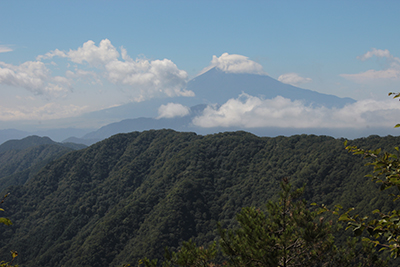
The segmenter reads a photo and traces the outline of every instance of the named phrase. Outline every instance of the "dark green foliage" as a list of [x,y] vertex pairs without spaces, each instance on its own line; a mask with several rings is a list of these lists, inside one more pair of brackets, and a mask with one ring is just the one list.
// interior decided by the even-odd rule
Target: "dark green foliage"
[[0,192],[3,192],[4,189],[12,185],[21,185],[23,184],[37,173],[38,173],[41,168],[51,161],[60,157],[65,154],[74,150],[84,148],[80,145],[72,144],[63,144],[54,142],[48,138],[42,137],[33,136],[18,140],[12,140],[6,142],[0,146]]
[[11,150],[23,150],[32,147],[41,145],[52,144],[56,144],[56,142],[52,141],[50,138],[46,137],[33,136],[29,136],[20,140],[11,140],[7,141],[0,145],[0,153],[2,153]]
[[[391,256],[395,258],[400,257],[400,210],[398,207],[389,211],[381,211],[387,207],[383,206],[373,211],[371,216],[367,216],[360,214],[352,214],[353,209],[350,209],[339,217],[339,221],[348,221],[348,228],[352,228],[355,235],[360,236],[366,229],[370,237],[364,237],[363,241],[379,247],[383,250],[387,250],[391,252]],[[373,166],[373,173],[367,176],[380,185],[380,190],[383,191],[389,189],[395,190],[395,193],[390,194],[394,201],[400,199],[400,165],[399,148],[395,146],[396,153],[382,152],[381,148],[373,150],[361,149],[355,146],[347,146],[346,149],[356,155],[362,155],[366,158],[372,161],[366,164]],[[400,96],[398,93],[396,97]]]
[[[206,248],[204,247],[197,247],[192,240],[187,241],[189,242],[184,242],[177,253],[173,252],[166,248],[165,251],[165,257],[167,259],[163,262],[163,266],[169,267],[176,266],[183,266],[200,267],[213,266],[213,262],[216,257],[218,252],[216,246],[216,242],[214,242]],[[150,263],[158,263],[155,261],[149,262],[146,258],[144,263],[147,265]]]
[[322,218],[317,219],[317,214],[308,209],[305,202],[298,198],[300,197],[304,188],[293,191],[291,191],[291,186],[286,182],[282,182],[282,190],[280,194],[280,198],[278,202],[269,201],[266,206],[266,212],[253,207],[245,208],[236,216],[240,227],[233,231],[220,228],[221,244],[223,253],[228,259],[232,266],[269,266],[273,267],[306,266],[314,266],[327,261],[326,256],[333,246],[332,226]]
[[[205,136],[200,136],[193,133],[180,133],[169,130],[162,130],[117,135],[85,149],[72,152],[47,165],[23,186],[8,187],[8,191],[12,193],[6,204],[6,214],[13,222],[13,226],[6,228],[1,225],[0,236],[2,243],[0,250],[1,259],[7,257],[11,248],[20,252],[19,261],[25,266],[120,266],[125,263],[136,263],[141,257],[162,258],[164,247],[169,246],[173,250],[191,238],[196,244],[207,244],[215,239],[218,220],[225,227],[235,226],[235,216],[243,207],[251,206],[259,207],[269,199],[276,200],[280,182],[283,177],[290,177],[295,188],[306,184],[304,195],[306,201],[329,204],[341,203],[345,208],[360,202],[361,212],[367,212],[383,204],[389,208],[393,203],[382,195],[369,194],[375,190],[374,184],[366,183],[364,176],[370,169],[364,166],[363,159],[350,156],[343,148],[343,141],[324,136],[301,135],[290,137],[261,138],[245,132],[223,133]],[[393,146],[400,141],[397,137],[373,137],[353,141],[355,145],[374,144],[378,138],[387,147]]]
[[82,149],[86,147],[85,145],[72,143],[58,143],[51,140],[50,138],[46,137],[33,136],[29,136],[20,140],[11,140],[7,141],[0,145],[0,153],[3,153],[10,150],[15,150],[19,151],[27,149],[33,147],[43,145],[58,145],[75,150]]
[[[0,224],[8,225],[12,225],[12,223],[10,219],[2,217],[0,217]],[[6,194],[0,202],[0,205],[4,203],[4,201],[9,195],[10,194]],[[4,211],[4,209],[0,208],[0,211]]]
[[[339,229],[332,221],[326,222],[319,212],[310,210],[305,201],[300,198],[304,188],[293,190],[286,178],[281,184],[282,189],[279,200],[275,202],[269,200],[264,211],[261,209],[252,207],[243,209],[237,216],[239,226],[234,229],[224,229],[219,226],[219,236],[218,243],[214,241],[208,248],[198,247],[193,241],[183,242],[182,246],[175,252],[167,248],[162,266],[166,267],[179,266],[195,267],[220,266],[261,266],[265,267],[316,266],[387,266],[387,260],[381,260],[380,255],[370,245],[362,248],[356,248],[356,239],[349,238],[346,244],[339,244],[339,248],[334,243],[332,232]],[[145,258],[138,261],[147,267],[155,267],[159,265],[157,259],[151,260]]]
[[[363,241],[368,244],[373,245],[380,248],[380,251],[390,251],[393,258],[398,258],[400,255],[400,208],[391,206],[388,210],[388,205],[384,205],[384,203],[380,202],[378,208],[373,211],[371,216],[366,216],[360,213],[354,215],[352,212],[354,208],[349,209],[340,215],[339,210],[343,207],[337,207],[333,214],[339,215],[339,221],[347,221],[347,229],[352,227],[354,235],[361,236],[366,231],[370,237],[364,237]],[[359,146],[352,144],[347,147],[347,140],[345,143],[346,149],[355,155],[363,155],[365,159],[371,160],[365,165],[374,167],[372,173],[365,176],[371,177],[373,181],[380,185],[380,191],[389,190],[389,195],[393,198],[393,202],[400,199],[400,150],[396,143],[392,151],[387,150],[387,147],[377,146],[380,138],[375,138],[375,148],[371,148],[365,145]],[[395,99],[400,98],[400,93],[392,93],[388,93]],[[323,205],[322,211],[330,211],[327,207]],[[398,123],[395,128],[400,127]]]
[[[0,261],[0,267],[18,267],[17,265],[13,265],[13,263],[15,259],[18,255],[18,253],[17,252],[12,250],[11,252],[12,256],[12,258],[11,262]],[[0,224],[9,225],[7,226],[12,225],[12,223],[10,219],[2,217],[0,217]],[[0,202],[0,205],[4,203],[4,201],[9,195],[10,194],[6,194]],[[4,209],[0,208],[0,211],[4,211]]]

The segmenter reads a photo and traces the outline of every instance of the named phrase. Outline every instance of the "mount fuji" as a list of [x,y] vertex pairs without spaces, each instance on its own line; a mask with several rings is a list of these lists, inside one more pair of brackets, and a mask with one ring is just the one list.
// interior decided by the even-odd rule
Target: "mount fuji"
[[[189,81],[187,85],[187,90],[194,92],[195,96],[191,97],[160,98],[137,103],[131,103],[121,106],[94,112],[83,115],[80,119],[85,120],[101,120],[105,121],[110,120],[117,121],[106,125],[95,131],[86,134],[80,141],[87,145],[97,140],[101,140],[109,137],[114,134],[155,129],[169,128],[180,131],[193,131],[201,134],[205,134],[228,130],[240,130],[240,127],[215,127],[208,129],[193,125],[192,120],[197,116],[201,115],[204,109],[209,105],[220,106],[228,101],[229,99],[236,98],[243,93],[265,99],[272,99],[278,96],[281,96],[292,101],[300,101],[305,105],[314,107],[341,108],[348,104],[352,104],[356,100],[349,98],[342,98],[332,95],[324,94],[283,83],[269,76],[265,75],[242,73],[227,73],[215,67]],[[169,103],[177,103],[183,106],[190,107],[184,116],[178,116],[171,118],[159,118],[157,111],[161,105],[166,105]],[[285,134],[293,134],[299,131],[284,132],[279,128],[269,128],[268,132],[274,135]],[[262,135],[265,135],[265,129],[262,128],[252,132]],[[78,142],[80,139],[73,138],[65,140],[70,141]]]
[[82,115],[80,119],[87,120],[96,120],[105,121],[108,119],[113,121],[144,117],[149,118],[154,118],[158,116],[158,108],[169,103],[178,103],[185,106],[190,107],[202,104],[214,104],[221,105],[225,103],[230,99],[237,98],[240,94],[244,93],[266,99],[271,99],[280,96],[289,99],[293,101],[297,100],[301,101],[306,105],[341,108],[347,104],[351,104],[357,101],[350,98],[343,98],[293,86],[288,84],[283,83],[267,75],[252,74],[244,73],[227,73],[215,67],[187,82],[187,90],[194,92],[195,97],[186,97],[158,98],[140,102],[135,102],[116,107],[93,112]]
[[227,73],[215,67],[189,81],[187,86],[187,90],[194,91],[197,102],[208,103],[216,103],[221,104],[225,103],[228,99],[235,98],[243,92],[253,96],[261,97],[265,99],[271,99],[280,96],[292,100],[300,100],[306,105],[323,106],[330,108],[335,107],[341,109],[344,105],[354,103],[356,100],[349,98],[342,98],[332,95],[319,93],[315,91],[304,89],[283,83],[267,75],[240,73]]
[[[22,138],[33,134],[41,136],[48,136],[57,141],[65,141],[81,143],[87,145],[109,137],[114,134],[155,129],[169,128],[180,131],[192,131],[202,134],[233,130],[245,130],[260,135],[276,136],[303,133],[301,129],[289,131],[283,128],[275,127],[254,127],[250,129],[238,126],[232,127],[212,127],[206,128],[193,124],[193,119],[202,115],[207,106],[220,107],[230,100],[237,98],[244,94],[262,99],[272,99],[280,96],[291,101],[300,101],[302,105],[314,108],[322,107],[339,109],[356,101],[350,98],[343,98],[297,87],[283,83],[267,75],[243,73],[229,73],[215,67],[188,81],[186,90],[194,92],[194,97],[174,97],[156,98],[140,102],[134,102],[110,108],[84,114],[77,117],[54,120],[41,123],[47,130],[38,130],[19,132],[18,138]],[[179,114],[175,117],[161,116],[159,108],[172,103],[187,110],[186,114]],[[9,134],[10,130],[0,130],[0,144],[10,139]],[[318,130],[311,133],[326,134]],[[77,132],[81,137],[77,139]],[[88,129],[91,125],[92,130]]]

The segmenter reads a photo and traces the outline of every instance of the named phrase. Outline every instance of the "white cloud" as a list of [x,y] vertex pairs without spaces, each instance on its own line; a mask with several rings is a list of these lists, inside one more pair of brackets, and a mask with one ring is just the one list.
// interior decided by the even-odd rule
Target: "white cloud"
[[283,74],[278,77],[278,81],[282,82],[283,83],[290,84],[294,86],[298,86],[299,84],[308,83],[312,81],[312,79],[310,78],[304,78],[300,76],[296,73],[285,73],[287,74]]
[[167,59],[150,61],[146,59],[140,58],[133,60],[129,58],[125,55],[125,61],[114,60],[105,65],[106,75],[109,81],[118,84],[129,85],[131,89],[140,95],[136,97],[136,101],[140,101],[157,96],[167,95],[168,97],[179,96],[194,96],[194,92],[185,90],[185,88],[188,76],[186,72],[178,69],[176,65],[172,61]]
[[121,45],[121,55],[122,59],[128,61],[132,61],[131,57],[127,54],[127,50],[123,47]]
[[52,77],[52,80],[57,83],[66,85],[67,86],[71,86],[71,82],[70,79],[67,78],[62,76],[54,76],[56,77]]
[[94,41],[90,40],[84,43],[82,46],[75,50],[70,49],[68,52],[60,51],[58,48],[43,55],[36,56],[38,61],[42,60],[51,59],[54,57],[68,58],[70,60],[75,63],[82,64],[87,63],[91,66],[100,68],[109,62],[115,60],[120,56],[117,50],[111,43],[108,39],[105,39],[100,42],[99,46],[96,46]]
[[68,70],[66,72],[66,77],[69,79],[81,80],[92,84],[98,84],[102,85],[102,82],[100,78],[96,72],[92,71],[86,71],[81,69],[77,69],[76,67],[75,72]]
[[0,45],[0,53],[10,52],[14,50],[13,49],[9,47],[2,45]]
[[[39,60],[52,58],[56,56],[61,57],[65,57],[74,63],[81,64],[87,63],[92,67],[103,71],[102,75],[115,84],[119,84],[128,86],[129,90],[133,94],[136,101],[140,101],[158,96],[166,96],[170,97],[177,96],[194,96],[194,92],[185,90],[188,76],[186,71],[180,70],[172,61],[167,59],[150,61],[144,58],[138,58],[134,60],[128,55],[126,49],[121,46],[121,54],[122,60],[119,59],[120,55],[117,50],[108,39],[103,39],[97,47],[94,42],[90,40],[86,42],[76,50],[71,50],[68,52],[64,52],[57,49],[42,56],[37,56]],[[67,77],[71,79],[76,78],[91,80],[92,83],[102,83],[98,76],[95,72],[79,70],[76,67],[75,72],[69,71],[66,72]]]
[[18,66],[16,66],[2,62],[0,62],[0,83],[4,83],[10,85],[19,86],[24,87],[30,89],[36,89],[42,86],[44,80],[49,76],[49,71],[43,63],[38,61],[34,62],[32,61],[28,61]]
[[223,53],[220,57],[214,55],[212,60],[209,66],[202,70],[199,75],[215,67],[225,72],[230,73],[247,73],[252,74],[267,75],[263,68],[260,64],[255,62],[244,56],[236,54]]
[[96,46],[94,42],[90,40],[84,43],[82,47],[80,47],[76,50],[71,50],[67,53],[67,57],[73,62],[81,64],[86,61],[88,63],[92,66],[101,67],[110,62],[116,60],[119,56],[117,50],[111,43],[108,39],[105,39],[100,42],[99,46]]
[[35,62],[29,61],[17,66],[0,62],[0,83],[6,84],[12,86],[23,87],[33,92],[38,94],[42,93],[41,90],[44,84],[46,79],[48,78],[49,72],[44,63],[37,61]]
[[46,59],[50,59],[56,56],[64,58],[68,56],[64,53],[64,52],[57,49],[54,50],[49,52],[44,55],[40,55],[36,57],[36,60],[39,61]]
[[293,101],[279,96],[273,99],[263,99],[245,94],[241,94],[238,99],[231,99],[218,108],[209,105],[204,111],[202,115],[193,119],[193,124],[202,127],[234,127],[232,126],[247,128],[270,127],[297,128],[364,128],[370,126],[368,125],[391,127],[397,123],[400,112],[400,105],[395,101],[386,101],[364,100],[346,106],[340,109],[332,108],[305,106],[301,101]]
[[393,80],[400,81],[400,58],[392,56],[388,50],[382,50],[374,48],[363,55],[356,57],[363,61],[371,58],[375,56],[379,58],[383,58],[386,59],[387,63],[385,68],[381,70],[373,70],[373,69],[363,72],[355,74],[340,74],[340,76],[349,80],[359,83],[368,83],[375,80]]
[[57,77],[51,78],[49,69],[45,65],[43,62],[37,61],[28,61],[18,66],[16,66],[2,62],[0,62],[0,84],[4,84],[17,87],[22,87],[28,90],[37,95],[43,94],[50,95],[58,95],[62,92],[69,91],[58,84],[50,84],[49,81],[52,80],[55,82],[60,82],[64,83],[66,81],[61,77]]
[[341,74],[340,76],[358,83],[367,83],[374,80],[383,79],[399,80],[400,78],[400,69],[392,68],[387,68],[389,69],[381,70],[370,70],[356,74]]
[[393,58],[393,57],[387,49],[383,50],[374,48],[372,50],[362,55],[357,57],[359,59],[363,61],[364,61],[374,56],[380,57]]
[[190,109],[189,108],[178,103],[169,103],[166,105],[161,105],[158,110],[158,113],[160,115],[156,118],[167,118],[182,117],[187,115],[190,113]]

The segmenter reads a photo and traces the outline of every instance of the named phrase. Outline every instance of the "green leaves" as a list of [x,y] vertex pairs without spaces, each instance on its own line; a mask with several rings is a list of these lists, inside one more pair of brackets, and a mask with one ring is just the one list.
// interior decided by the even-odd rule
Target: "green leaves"
[[[367,165],[373,166],[374,169],[372,174],[368,175],[368,177],[372,177],[372,180],[382,184],[380,188],[382,191],[387,189],[393,186],[400,187],[400,162],[399,155],[394,154],[387,152],[381,153],[381,149],[371,150],[367,150],[361,149],[355,146],[346,146],[347,150],[355,155],[362,155],[368,159],[372,159],[373,161],[366,164]],[[394,149],[399,152],[398,146]]]
[[[206,248],[202,247],[197,247],[195,243],[191,239],[187,242],[183,242],[183,243],[179,251],[175,252],[169,248],[165,248],[165,255],[164,253],[165,260],[161,265],[165,267],[182,266],[201,267],[213,266],[213,262],[217,254],[216,241]],[[156,267],[158,262],[156,259],[150,260],[147,258],[138,260],[138,266],[143,265],[147,267]]]
[[178,252],[171,252],[167,247],[165,250],[165,256],[166,260],[162,265],[166,267],[179,266],[184,266],[203,267],[209,266],[213,261],[217,255],[216,242],[214,242],[206,248],[202,247],[197,247],[195,243],[191,239],[187,242],[183,242],[182,246]]
[[12,225],[12,222],[7,218],[0,217],[0,223],[7,225]]
[[[0,267],[18,267],[17,265],[13,265],[12,266],[13,262],[18,255],[18,253],[17,252],[12,250],[11,252],[12,256],[12,259],[10,263],[3,261],[0,262]],[[7,225],[12,225],[12,222],[7,218],[0,217],[0,223]],[[9,193],[5,195],[0,203],[0,204],[4,203],[4,201],[9,195]],[[4,209],[0,208],[0,211],[4,211]]]
[[348,214],[346,213],[345,213],[341,215],[338,220],[341,221],[346,221],[351,220]]
[[18,267],[18,265],[13,265],[13,263],[15,259],[18,255],[17,251],[11,250],[13,251],[10,251],[12,258],[11,262],[7,263],[9,262],[1,261],[0,263],[0,267]]
[[[398,257],[400,254],[400,210],[394,210],[387,214],[382,213],[378,208],[371,213],[378,215],[380,218],[368,221],[368,217],[359,218],[358,215],[351,216],[347,213],[342,214],[339,218],[339,221],[348,221],[348,228],[352,228],[355,235],[360,236],[365,229],[367,229],[370,236],[377,240],[373,240],[366,238],[363,239],[364,242],[369,242],[375,245],[375,246],[380,245],[382,250],[389,250],[394,258]],[[380,190],[382,191],[392,187],[400,188],[400,164],[399,155],[386,152],[382,153],[380,149],[374,150],[368,150],[360,149],[354,146],[347,146],[346,149],[354,154],[362,154],[366,158],[371,158],[374,160],[366,165],[374,166],[373,174],[368,176],[378,183],[381,183]],[[399,195],[392,195],[395,200],[399,198]],[[395,146],[395,150],[399,153],[399,148]],[[381,241],[380,237],[384,237],[384,242]]]
[[[0,217],[0,223],[7,225],[12,225],[12,222],[7,218]],[[4,203],[5,199],[10,195],[8,194],[10,193],[6,194],[0,202],[0,204]],[[4,211],[4,209],[0,208],[0,211]]]
[[[393,210],[388,213],[382,213],[378,208],[371,213],[379,217],[371,220],[367,217],[360,218],[358,215],[351,216],[347,213],[342,214],[339,218],[339,221],[348,221],[348,228],[352,228],[355,235],[360,235],[366,228],[369,235],[374,239],[364,238],[362,240],[381,247],[381,250],[389,250],[394,258],[400,256],[400,210]],[[350,152],[356,155],[362,155],[368,159],[372,159],[372,162],[367,163],[367,165],[373,166],[373,173],[367,177],[372,177],[372,180],[378,183],[381,183],[380,190],[382,191],[392,187],[394,187],[400,190],[400,161],[399,153],[400,151],[398,147],[394,148],[397,154],[386,152],[381,153],[381,149],[371,150],[367,150],[361,149],[355,146],[347,146],[347,142],[345,142],[346,149]],[[394,93],[392,92],[388,94],[395,99],[400,97],[400,93]],[[396,195],[392,194],[393,199],[397,200],[400,196],[399,194]],[[396,124],[395,128],[400,127],[400,124]]]
[[331,248],[333,240],[331,234],[332,228],[330,224],[323,221],[323,218],[318,218],[316,212],[312,212],[306,207],[306,203],[299,198],[304,188],[292,190],[291,185],[282,181],[281,186],[282,190],[280,194],[280,198],[278,202],[268,202],[266,206],[266,213],[259,209],[252,207],[243,209],[236,217],[240,227],[234,230],[227,230],[219,227],[219,231],[221,238],[220,242],[223,254],[228,257],[228,261],[234,266],[297,266],[299,263],[302,266],[313,266],[321,260],[321,255]]
[[400,97],[400,93],[397,93],[392,92],[388,93],[388,96],[392,96],[394,100],[395,99]]

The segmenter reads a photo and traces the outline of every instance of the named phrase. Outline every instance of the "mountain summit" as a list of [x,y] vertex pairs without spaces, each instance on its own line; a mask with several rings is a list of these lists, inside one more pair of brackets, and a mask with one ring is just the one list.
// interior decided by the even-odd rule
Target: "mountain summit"
[[305,105],[322,106],[329,108],[335,107],[340,108],[348,104],[354,103],[356,100],[349,98],[342,98],[332,95],[324,94],[283,83],[267,75],[240,73],[229,73],[215,67],[196,77],[188,82],[186,90],[194,92],[196,96],[192,97],[157,98],[146,101],[130,103],[128,104],[83,115],[85,118],[106,120],[108,118],[116,120],[132,119],[142,117],[156,117],[158,108],[162,105],[173,102],[177,103],[190,107],[202,104],[217,104],[221,105],[225,103],[230,99],[237,98],[243,93],[266,99],[271,99],[280,96],[292,100],[301,100]]
[[[52,127],[74,127],[83,125],[98,130],[86,132],[85,140],[72,140],[88,145],[96,141],[109,137],[113,134],[154,129],[170,128],[181,131],[193,131],[204,134],[233,129],[229,128],[205,128],[199,125],[194,127],[192,120],[197,116],[202,116],[204,108],[211,104],[222,106],[230,100],[239,98],[243,93],[262,99],[273,99],[279,96],[292,101],[301,101],[303,106],[334,108],[339,109],[356,101],[350,98],[342,98],[332,95],[324,94],[283,83],[267,75],[261,74],[239,73],[230,73],[215,67],[187,82],[186,90],[194,92],[195,97],[186,97],[156,98],[140,102],[134,102],[119,106],[84,114],[78,117],[62,119],[52,122]],[[179,114],[175,117],[160,115],[160,107],[169,108],[179,108],[188,110],[187,114]],[[66,139],[55,136],[50,136],[57,141]],[[235,131],[244,128],[240,126],[234,126]],[[263,128],[263,126],[253,126],[252,128]],[[231,102],[232,110],[236,108]],[[195,106],[196,112],[191,112]],[[86,140],[90,135],[92,140]],[[280,129],[281,134],[286,134]],[[74,136],[73,132],[70,136]]]
[[324,106],[328,108],[336,107],[340,108],[348,104],[354,103],[356,100],[349,98],[342,98],[332,95],[324,94],[283,83],[267,75],[240,73],[228,73],[217,68],[213,68],[208,71],[194,78],[188,84],[187,89],[195,93],[197,101],[208,104],[213,103],[223,104],[228,100],[232,98],[236,98],[243,92],[253,96],[260,97],[266,99],[270,99],[280,96],[293,100],[301,100],[307,105]]

